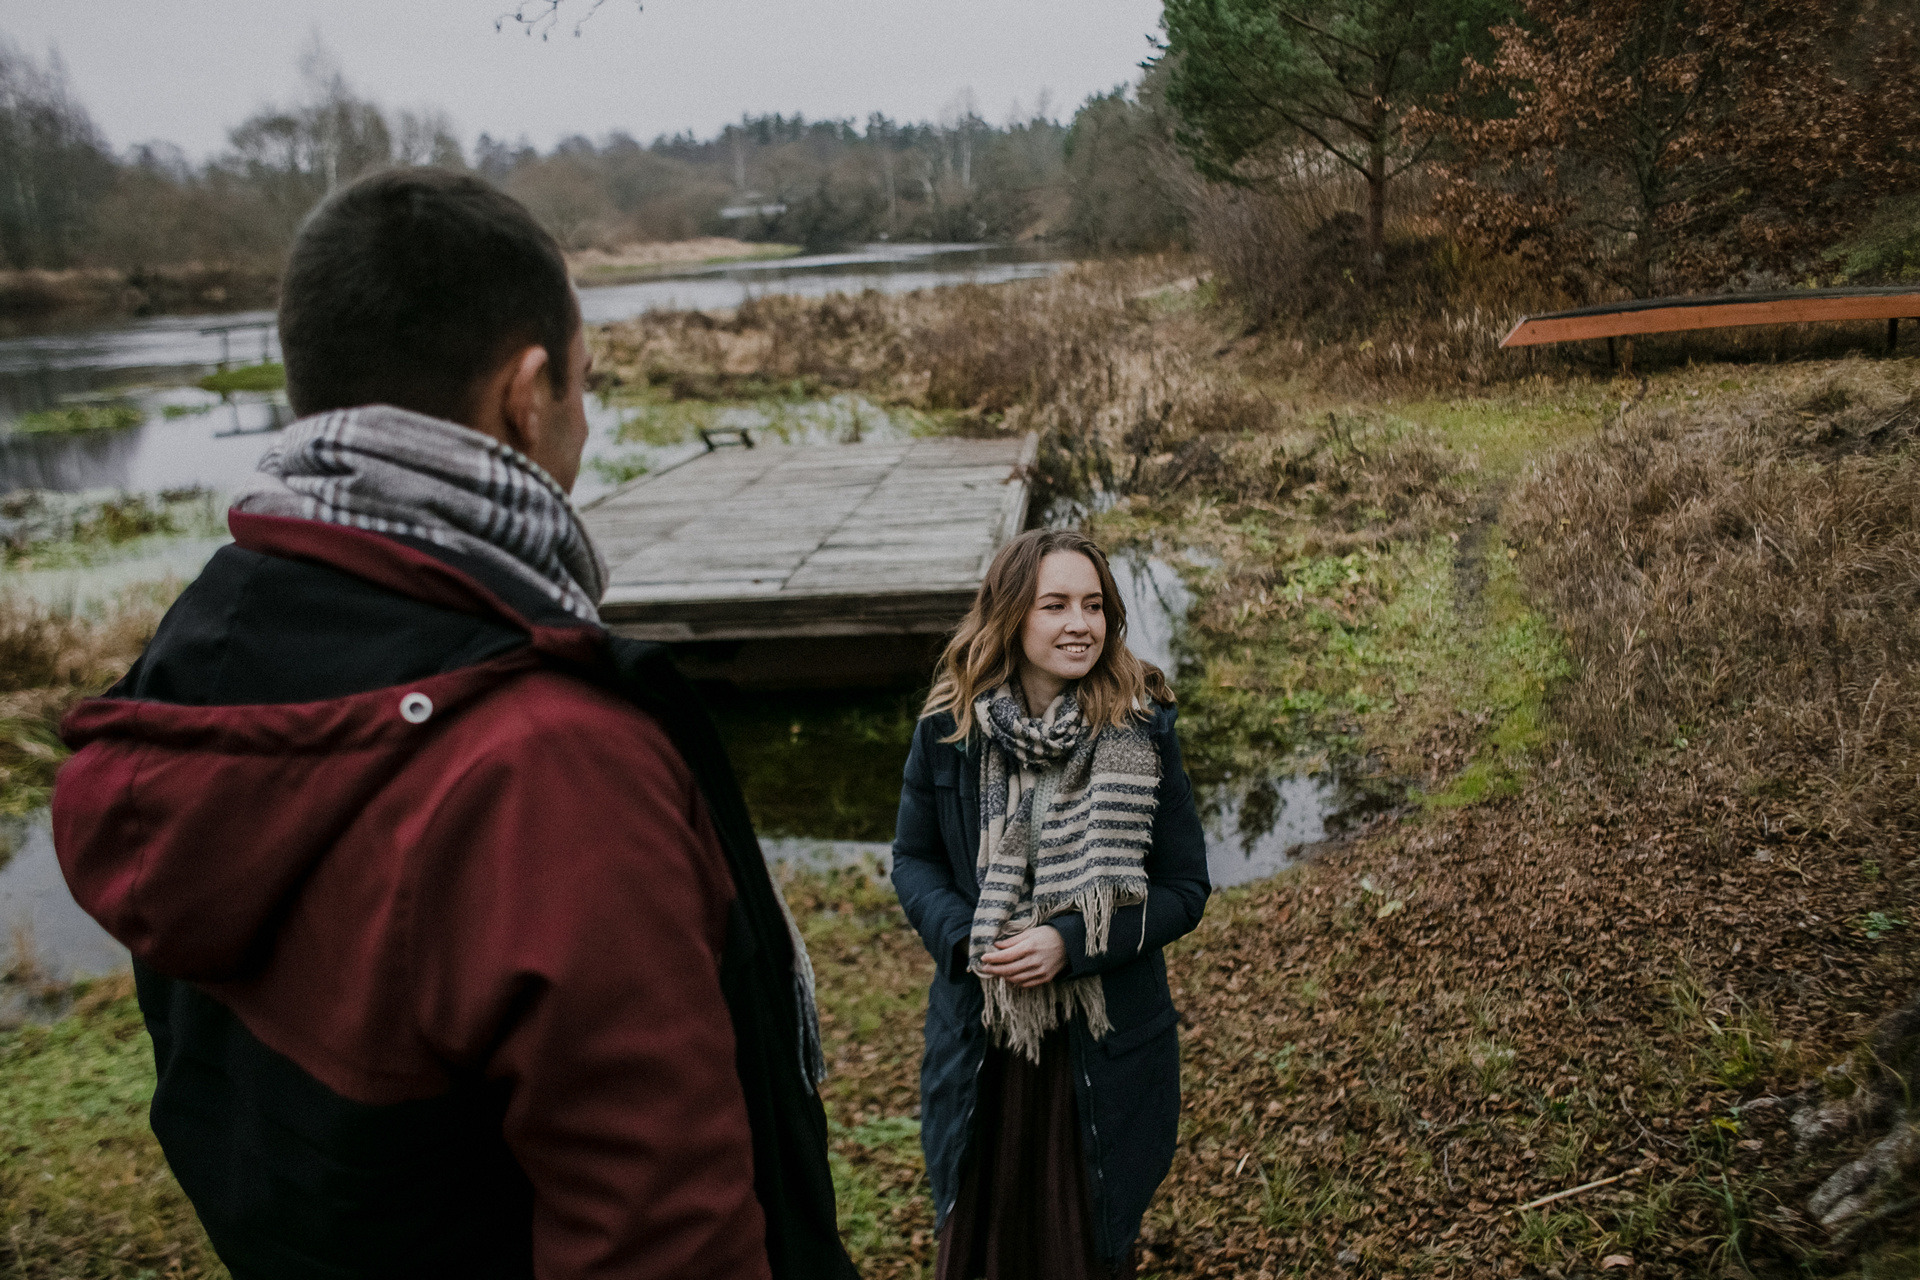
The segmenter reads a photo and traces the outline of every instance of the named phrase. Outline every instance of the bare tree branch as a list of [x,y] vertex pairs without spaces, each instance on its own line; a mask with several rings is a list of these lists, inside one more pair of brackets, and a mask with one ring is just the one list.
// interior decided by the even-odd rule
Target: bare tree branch
[[[522,0],[514,9],[498,16],[495,21],[496,31],[502,31],[510,21],[531,36],[537,34],[545,41],[562,20],[562,11],[572,6],[574,0]],[[572,23],[572,34],[576,37],[580,36],[586,24],[607,0],[581,0],[586,7]],[[642,0],[633,0],[636,11],[643,8]]]

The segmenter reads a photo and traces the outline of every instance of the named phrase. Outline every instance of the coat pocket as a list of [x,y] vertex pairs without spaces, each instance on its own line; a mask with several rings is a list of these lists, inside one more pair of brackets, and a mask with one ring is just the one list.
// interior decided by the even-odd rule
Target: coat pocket
[[1098,1042],[1100,1048],[1109,1057],[1120,1057],[1153,1041],[1176,1024],[1178,1020],[1177,1010],[1170,1004],[1140,1024],[1121,1031],[1116,1031]]

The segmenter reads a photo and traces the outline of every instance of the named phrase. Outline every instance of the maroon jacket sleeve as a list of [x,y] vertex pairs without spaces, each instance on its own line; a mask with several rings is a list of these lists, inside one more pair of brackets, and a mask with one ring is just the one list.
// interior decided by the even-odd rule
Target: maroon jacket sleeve
[[511,715],[484,730],[472,764],[444,784],[423,839],[422,875],[410,907],[424,1034],[453,1062],[478,1063],[510,1088],[504,1135],[534,1187],[534,1263],[539,1280],[757,1279],[769,1275],[761,1208],[754,1194],[751,1138],[736,1069],[732,1028],[719,983],[720,952],[734,887],[690,773],[657,726],[638,712],[556,676],[530,677]]

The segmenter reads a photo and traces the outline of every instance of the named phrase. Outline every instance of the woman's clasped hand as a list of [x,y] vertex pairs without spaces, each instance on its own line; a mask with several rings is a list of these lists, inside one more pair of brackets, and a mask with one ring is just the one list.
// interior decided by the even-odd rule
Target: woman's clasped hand
[[1065,966],[1066,959],[1065,944],[1058,930],[1049,925],[1040,925],[1009,937],[1002,938],[993,943],[980,962],[981,972],[1024,988],[1044,985],[1058,975]]

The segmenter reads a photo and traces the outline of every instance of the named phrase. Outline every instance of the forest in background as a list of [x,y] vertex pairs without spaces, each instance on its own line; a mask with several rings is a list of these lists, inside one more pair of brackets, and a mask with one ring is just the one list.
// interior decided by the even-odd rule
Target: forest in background
[[1157,189],[1134,127],[1138,105],[1124,88],[1094,97],[1063,125],[1045,100],[997,125],[983,118],[969,93],[961,93],[938,123],[901,123],[875,113],[862,123],[775,115],[747,117],[705,139],[686,132],[642,142],[616,127],[600,138],[567,137],[548,150],[482,133],[469,146],[440,110],[390,110],[360,94],[322,48],[303,57],[295,100],[261,109],[232,129],[225,152],[198,163],[164,140],[113,150],[70,85],[57,52],[41,60],[0,41],[0,215],[0,267],[17,272],[105,271],[141,285],[178,272],[272,277],[303,215],[330,190],[365,173],[396,165],[430,164],[477,171],[526,203],[569,252],[718,235],[829,250],[877,240],[999,241],[1053,236],[1102,250],[1160,247],[1179,235],[1179,211]]
[[[1491,299],[1544,305],[1666,293],[1899,281],[1920,275],[1919,0],[1683,0],[1419,0],[1337,0],[1309,8],[1282,0],[1168,0],[1162,42],[1137,82],[1089,98],[1063,123],[1045,99],[992,124],[965,91],[932,123],[750,115],[712,135],[567,137],[548,150],[483,134],[468,145],[443,111],[388,109],[364,96],[318,43],[301,58],[297,95],[234,126],[225,152],[201,162],[158,140],[115,152],[70,87],[59,59],[0,47],[0,269],[106,274],[132,288],[121,310],[192,308],[267,290],[301,217],[334,186],[386,165],[431,164],[474,169],[524,201],[572,253],[712,235],[830,250],[873,241],[1051,241],[1079,255],[1194,248],[1255,325],[1352,335],[1388,313],[1434,316]],[[0,290],[0,309],[18,318],[58,307],[65,295],[42,275]]]

